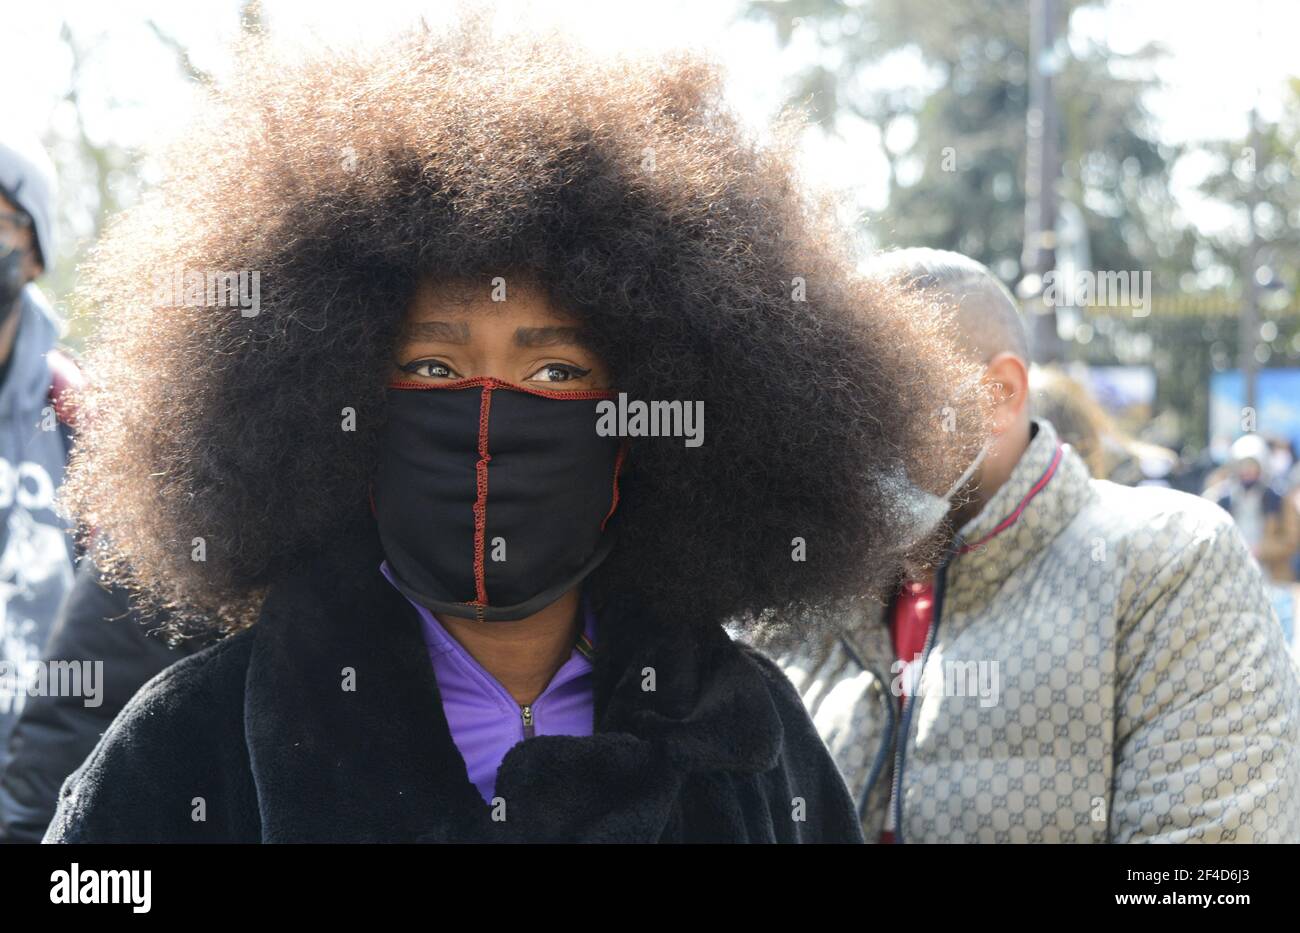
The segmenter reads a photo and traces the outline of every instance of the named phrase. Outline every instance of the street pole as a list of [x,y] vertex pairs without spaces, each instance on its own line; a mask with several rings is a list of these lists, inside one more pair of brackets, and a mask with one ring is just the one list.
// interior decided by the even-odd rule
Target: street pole
[[1262,138],[1257,109],[1251,108],[1250,117],[1251,172],[1247,192],[1247,245],[1244,253],[1242,273],[1243,277],[1242,304],[1239,325],[1239,357],[1242,376],[1244,405],[1257,416],[1258,360],[1256,356],[1259,333],[1258,285],[1257,280],[1259,249],[1256,210],[1260,199],[1259,178],[1263,159]]
[[1027,114],[1026,191],[1025,234],[1022,255],[1023,279],[1036,283],[1036,288],[1021,296],[1031,312],[1033,355],[1038,363],[1062,360],[1063,350],[1057,330],[1056,309],[1043,300],[1044,277],[1055,269],[1057,202],[1057,179],[1059,175],[1058,127],[1059,123],[1052,82],[1058,13],[1057,0],[1032,0],[1030,7],[1029,101]]

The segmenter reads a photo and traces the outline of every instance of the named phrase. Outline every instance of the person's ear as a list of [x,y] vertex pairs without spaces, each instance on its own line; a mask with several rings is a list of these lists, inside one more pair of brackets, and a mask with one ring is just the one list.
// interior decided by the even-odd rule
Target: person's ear
[[995,355],[989,362],[982,380],[990,393],[993,405],[991,417],[991,431],[994,436],[1001,435],[1021,420],[1027,410],[1029,376],[1025,361],[1010,352],[1003,352]]

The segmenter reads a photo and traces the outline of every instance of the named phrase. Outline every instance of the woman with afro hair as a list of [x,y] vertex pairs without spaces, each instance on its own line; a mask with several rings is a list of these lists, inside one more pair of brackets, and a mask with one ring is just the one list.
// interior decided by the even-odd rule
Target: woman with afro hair
[[[224,635],[216,644],[171,666],[134,696],[63,790],[47,842],[861,841],[853,804],[795,692],[773,663],[728,634],[833,617],[836,607],[879,591],[924,529],[925,490],[943,489],[972,455],[980,417],[972,378],[949,352],[938,313],[858,279],[827,208],[803,197],[787,142],[754,143],[723,106],[720,75],[695,59],[601,61],[554,38],[498,37],[468,27],[449,35],[411,34],[376,48],[301,52],[253,44],[163,162],[157,189],[111,227],[83,279],[102,319],[67,494],[106,575],[167,612],[170,627]],[[638,403],[673,402],[694,413],[693,437],[657,436],[625,417]]]

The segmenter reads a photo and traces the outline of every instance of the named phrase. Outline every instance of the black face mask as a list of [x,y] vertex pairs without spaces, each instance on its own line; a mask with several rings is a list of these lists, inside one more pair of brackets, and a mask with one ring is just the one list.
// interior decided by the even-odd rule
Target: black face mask
[[18,305],[18,299],[26,283],[22,265],[26,252],[15,249],[0,258],[0,325],[7,321],[12,313],[16,312]]
[[489,621],[523,619],[555,601],[599,566],[613,543],[605,527],[617,504],[617,473],[622,461],[620,440],[596,435],[597,400],[614,398],[614,393],[589,391],[541,391],[485,377],[435,385],[407,382],[390,385],[388,415],[372,497],[381,543],[398,588],[410,599],[437,613]]

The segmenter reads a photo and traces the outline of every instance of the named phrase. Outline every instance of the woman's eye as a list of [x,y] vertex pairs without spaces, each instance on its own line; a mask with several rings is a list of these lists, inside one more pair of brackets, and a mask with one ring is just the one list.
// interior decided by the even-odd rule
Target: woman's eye
[[555,382],[563,382],[582,378],[590,374],[591,370],[567,364],[551,363],[542,367],[529,377],[530,381]]
[[440,379],[449,379],[457,377],[449,365],[435,359],[413,361],[400,367],[402,371],[410,374],[427,378]]

